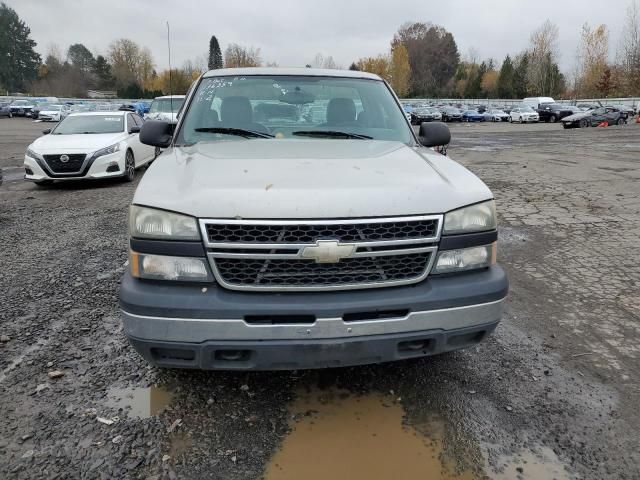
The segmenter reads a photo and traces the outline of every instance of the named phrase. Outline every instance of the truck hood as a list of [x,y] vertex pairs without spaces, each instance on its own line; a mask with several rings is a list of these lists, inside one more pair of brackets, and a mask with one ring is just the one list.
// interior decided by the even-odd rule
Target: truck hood
[[457,163],[426,148],[410,147],[402,143],[386,141],[307,139],[251,139],[202,143],[192,146],[171,148],[163,153],[146,172],[137,189],[132,203],[179,212],[202,218],[292,219],[368,217],[442,213],[494,197],[481,180]]

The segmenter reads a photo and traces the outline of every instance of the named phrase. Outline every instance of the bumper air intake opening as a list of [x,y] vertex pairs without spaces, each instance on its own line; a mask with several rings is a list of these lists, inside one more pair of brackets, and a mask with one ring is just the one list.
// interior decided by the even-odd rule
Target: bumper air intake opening
[[107,173],[118,172],[120,171],[120,169],[117,163],[113,163],[108,166],[106,170]]
[[30,168],[26,167],[25,170],[26,174],[31,175],[33,175],[33,171]]
[[447,341],[447,345],[453,347],[458,348],[479,343],[487,336],[488,333],[485,329],[480,331],[456,335],[449,337]]
[[434,350],[436,346],[436,340],[433,338],[427,338],[425,339],[416,339],[408,341],[405,341],[398,343],[398,351],[401,355],[405,356],[418,355],[423,355],[430,352]]
[[245,362],[249,360],[251,356],[251,350],[228,349],[230,350],[216,350],[214,354],[214,358],[216,362]]
[[247,315],[243,317],[245,322],[252,325],[276,325],[299,324],[311,324],[315,323],[316,319],[315,315]]
[[348,313],[344,314],[342,318],[344,322],[352,322],[374,320],[379,320],[393,318],[401,318],[405,317],[409,315],[409,309],[399,309],[395,310],[374,311],[366,312],[358,312]]
[[191,362],[195,360],[195,351],[188,349],[166,348],[151,348],[150,352],[154,360],[161,362],[165,361],[176,362]]

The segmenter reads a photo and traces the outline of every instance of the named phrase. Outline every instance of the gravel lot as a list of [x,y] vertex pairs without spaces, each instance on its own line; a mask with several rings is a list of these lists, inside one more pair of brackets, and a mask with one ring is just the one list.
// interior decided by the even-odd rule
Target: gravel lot
[[[640,253],[636,250],[640,231],[640,125],[565,131],[558,125],[473,124],[452,126],[453,143],[448,153],[484,179],[496,196],[500,214],[499,258],[510,275],[511,291],[503,321],[492,338],[478,347],[450,355],[391,364],[333,370],[266,373],[159,371],[146,365],[127,344],[118,317],[117,289],[127,256],[126,211],[136,185],[116,182],[77,183],[41,188],[21,180],[22,152],[45,126],[26,119],[0,119],[0,162],[6,181],[0,188],[0,293],[0,478],[63,478],[230,479],[287,478],[287,440],[292,428],[300,433],[310,417],[319,429],[326,416],[342,411],[350,432],[334,431],[336,436],[354,435],[353,416],[375,423],[386,415],[376,404],[387,404],[395,428],[419,432],[439,462],[432,478],[533,478],[640,479],[640,383]],[[418,478],[410,465],[400,463],[389,444],[372,442],[367,458],[397,463],[396,478]],[[329,468],[322,445],[336,440],[327,434],[324,442],[310,442],[305,461],[313,472]],[[362,478],[353,472],[345,478]]]

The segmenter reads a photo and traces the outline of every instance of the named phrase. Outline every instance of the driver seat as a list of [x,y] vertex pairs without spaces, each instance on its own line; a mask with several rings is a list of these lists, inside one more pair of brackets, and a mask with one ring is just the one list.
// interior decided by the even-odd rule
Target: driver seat
[[354,101],[350,98],[332,98],[328,104],[326,114],[326,122],[324,126],[338,125],[353,124],[356,120],[356,109]]
[[221,127],[236,128],[266,133],[270,132],[264,125],[253,121],[253,110],[249,98],[244,96],[232,96],[223,98],[220,109],[221,123]]

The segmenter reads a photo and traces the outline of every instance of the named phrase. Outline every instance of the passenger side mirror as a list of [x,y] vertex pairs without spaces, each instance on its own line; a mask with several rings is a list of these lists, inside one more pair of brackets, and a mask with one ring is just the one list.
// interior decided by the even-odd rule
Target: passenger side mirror
[[131,126],[128,131],[129,134],[139,133],[141,129],[139,126],[135,125],[133,126]]
[[450,131],[447,125],[441,122],[429,123],[425,122],[420,125],[419,134],[419,140],[422,145],[426,147],[431,147],[448,145],[450,143],[451,137]]
[[51,129],[46,129],[41,132],[45,135],[47,135],[51,133]]
[[172,139],[172,126],[168,122],[153,120],[148,120],[143,125],[141,129],[139,129],[140,133],[139,140],[140,138],[141,143],[155,147],[166,148],[170,146]]

